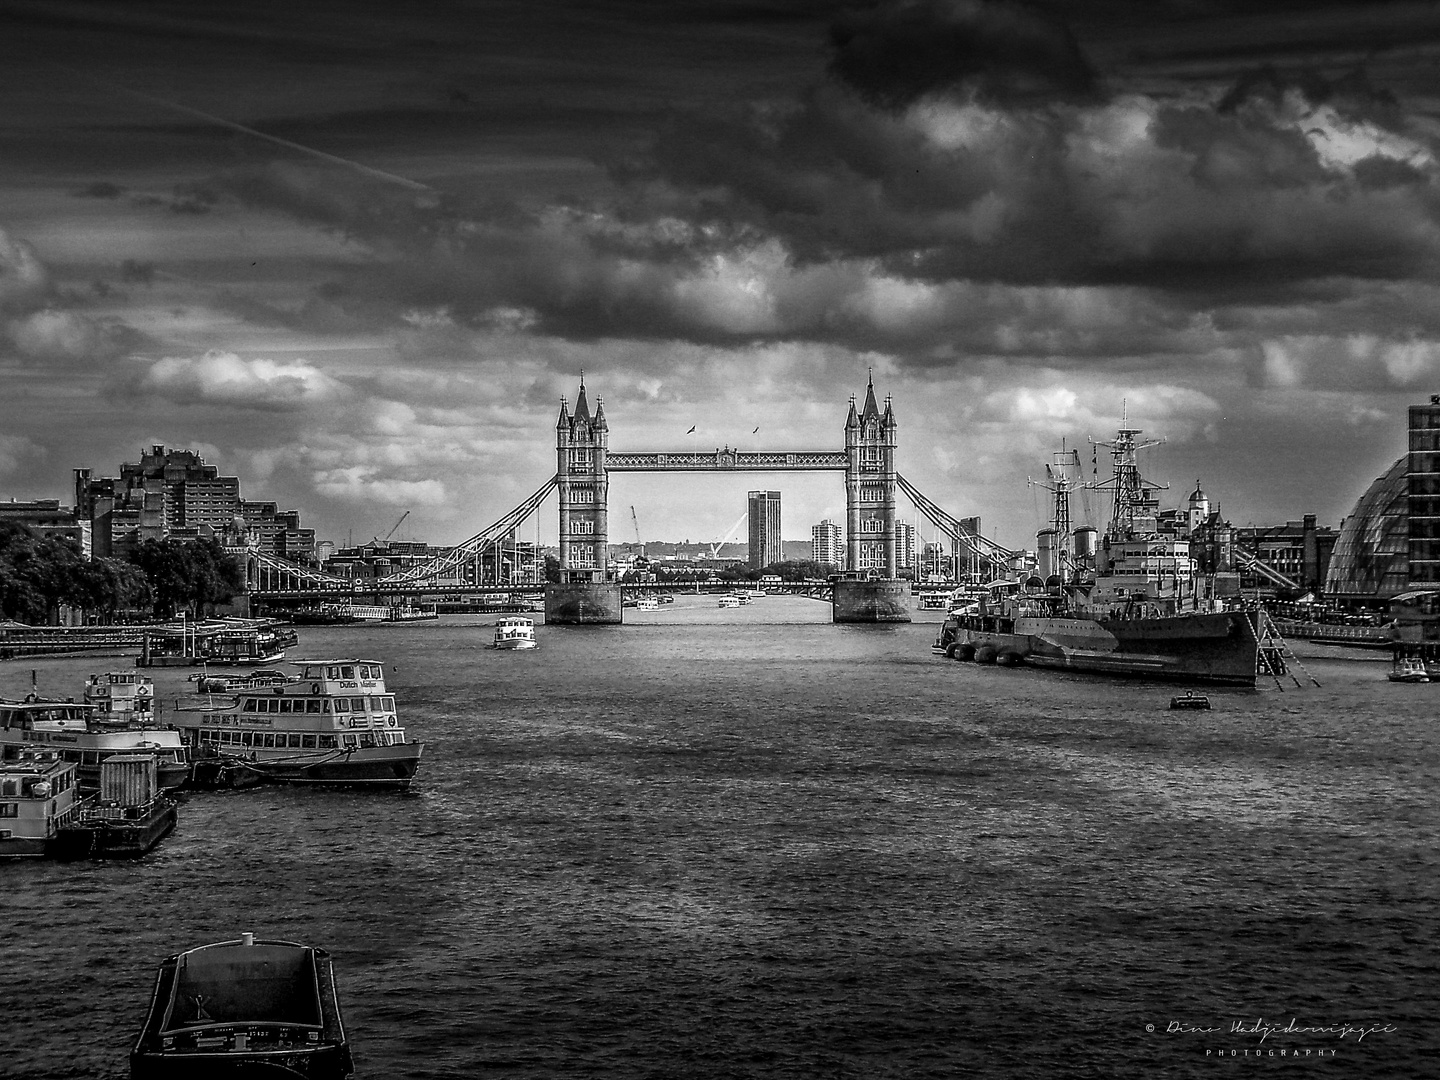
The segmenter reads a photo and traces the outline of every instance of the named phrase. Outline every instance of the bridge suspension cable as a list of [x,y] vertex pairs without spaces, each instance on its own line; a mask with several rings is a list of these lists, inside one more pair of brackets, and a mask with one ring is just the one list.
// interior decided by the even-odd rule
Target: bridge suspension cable
[[978,558],[989,566],[993,577],[1003,576],[1014,553],[981,534],[966,527],[962,522],[936,504],[902,475],[896,472],[896,483],[924,516],[953,542],[967,546]]
[[367,589],[388,585],[411,584],[443,577],[473,559],[481,552],[490,548],[533,513],[557,485],[558,479],[554,475],[533,494],[494,523],[444,554],[395,574],[379,579],[367,585]]

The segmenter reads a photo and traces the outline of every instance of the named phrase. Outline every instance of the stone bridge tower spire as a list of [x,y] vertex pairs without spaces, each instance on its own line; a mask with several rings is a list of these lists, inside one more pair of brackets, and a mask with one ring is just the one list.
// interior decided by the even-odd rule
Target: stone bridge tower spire
[[591,415],[582,374],[574,411],[570,413],[564,398],[556,425],[561,581],[603,583],[608,580],[608,476],[606,465],[608,446],[608,429],[602,401],[598,397],[595,413]]
[[882,412],[876,401],[872,376],[868,384],[864,403],[858,414],[853,396],[845,425],[847,525],[846,569],[850,571],[873,571],[878,576],[890,581],[897,577],[895,452],[898,439],[898,428],[889,396]]

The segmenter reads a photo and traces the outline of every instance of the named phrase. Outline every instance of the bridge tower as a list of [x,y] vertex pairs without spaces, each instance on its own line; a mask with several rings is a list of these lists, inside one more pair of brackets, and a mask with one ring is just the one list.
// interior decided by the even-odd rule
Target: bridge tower
[[556,427],[557,485],[559,499],[560,583],[545,586],[545,619],[551,624],[613,624],[622,622],[621,587],[610,582],[608,551],[608,427],[601,398],[597,398],[594,415],[590,412],[582,373],[573,415],[563,397]]
[[895,463],[898,429],[891,400],[887,395],[883,413],[876,402],[872,377],[868,382],[864,403],[858,412],[852,395],[845,427],[847,526],[846,575],[833,583],[832,620],[837,623],[910,622],[910,583],[898,579],[896,532],[896,499],[897,477]]
[[895,457],[898,429],[891,401],[887,395],[883,414],[877,405],[872,378],[868,384],[864,403],[858,414],[853,395],[845,425],[847,525],[846,570],[860,572],[871,571],[888,581],[897,577],[896,520],[896,480]]
[[590,412],[582,373],[574,414],[570,414],[563,398],[556,428],[557,450],[557,485],[559,496],[559,534],[562,582],[604,582],[608,580],[608,475],[606,467],[608,448],[608,429],[602,401],[598,397],[594,416]]

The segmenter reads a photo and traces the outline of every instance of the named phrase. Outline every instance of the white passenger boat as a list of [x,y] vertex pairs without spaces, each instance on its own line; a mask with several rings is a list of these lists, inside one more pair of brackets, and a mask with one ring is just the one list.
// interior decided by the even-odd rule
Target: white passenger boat
[[537,647],[533,619],[517,616],[499,618],[495,625],[493,648],[510,650],[521,649],[529,649]]
[[397,715],[394,697],[386,691],[382,664],[370,659],[293,660],[300,673],[299,681],[239,696],[232,707],[185,712],[181,725],[196,756],[196,781],[204,786],[243,786],[249,782],[407,789],[417,771],[424,744],[408,740]]
[[160,788],[167,791],[181,787],[190,775],[190,759],[179,729],[158,724],[154,719],[126,721],[104,720],[94,704],[42,700],[32,694],[23,702],[0,702],[0,756],[11,758],[28,749],[56,750],[62,758],[77,765],[80,785],[87,791],[99,790],[101,761],[117,754],[153,754],[157,761]]
[[30,750],[0,763],[0,858],[42,857],[53,853],[61,829],[73,819],[80,804],[75,764],[61,758],[57,752],[46,750]]
[[718,607],[723,608],[735,608],[743,606],[748,602],[747,599],[734,595],[722,595],[718,601]]
[[90,675],[85,687],[83,697],[84,701],[95,706],[97,719],[106,722],[133,723],[148,723],[154,719],[154,691],[153,680],[139,671],[132,670]]
[[637,610],[644,611],[651,611],[658,610],[661,605],[660,600],[652,595],[647,595],[639,598],[636,603]]
[[1393,668],[1387,675],[1388,680],[1396,682],[1428,683],[1431,679],[1423,659],[1417,656],[1401,656],[1396,658]]

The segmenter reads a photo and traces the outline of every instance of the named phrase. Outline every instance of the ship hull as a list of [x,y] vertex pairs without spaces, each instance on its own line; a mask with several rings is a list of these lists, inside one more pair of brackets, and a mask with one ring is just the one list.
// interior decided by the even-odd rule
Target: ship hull
[[947,623],[938,646],[947,655],[1001,664],[1015,663],[1094,674],[1200,684],[1253,686],[1256,680],[1260,639],[1256,620],[1264,617],[1262,612],[1233,611],[1148,619],[1088,619],[1068,616],[1006,620],[974,618]]
[[262,783],[313,786],[394,789],[403,790],[409,787],[418,769],[424,743],[404,743],[349,751],[331,751],[301,755],[292,751],[284,755],[248,757],[221,755],[197,764],[197,778],[203,786],[237,788]]

